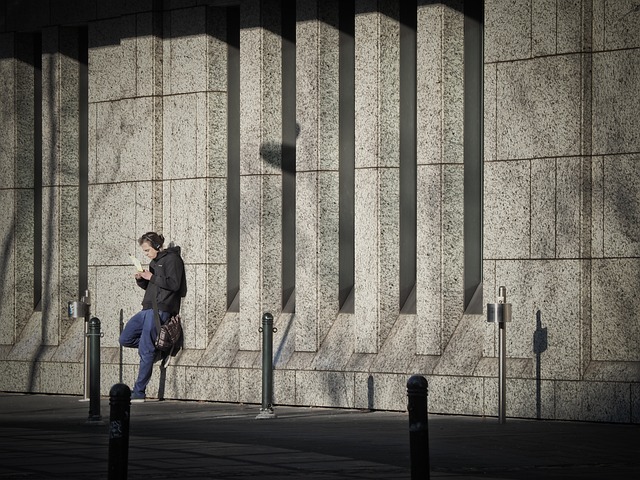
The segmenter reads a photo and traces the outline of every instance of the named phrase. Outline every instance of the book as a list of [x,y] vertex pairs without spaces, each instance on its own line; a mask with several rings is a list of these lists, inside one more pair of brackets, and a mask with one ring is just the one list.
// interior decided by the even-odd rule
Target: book
[[143,272],[144,270],[141,264],[141,263],[135,256],[131,255],[129,256],[133,264],[136,268],[138,272]]

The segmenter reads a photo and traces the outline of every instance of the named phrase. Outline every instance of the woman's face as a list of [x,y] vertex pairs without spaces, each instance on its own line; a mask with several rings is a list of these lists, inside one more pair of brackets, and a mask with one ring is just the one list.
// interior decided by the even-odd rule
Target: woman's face
[[150,244],[149,242],[145,241],[141,244],[141,248],[145,256],[151,260],[155,259],[158,253],[158,251],[153,248]]

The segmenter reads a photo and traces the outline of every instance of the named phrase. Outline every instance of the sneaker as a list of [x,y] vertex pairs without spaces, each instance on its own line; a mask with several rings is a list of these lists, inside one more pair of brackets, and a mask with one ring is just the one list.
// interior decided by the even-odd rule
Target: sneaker
[[141,403],[145,402],[145,396],[136,395],[132,395],[131,398],[130,402],[133,403]]

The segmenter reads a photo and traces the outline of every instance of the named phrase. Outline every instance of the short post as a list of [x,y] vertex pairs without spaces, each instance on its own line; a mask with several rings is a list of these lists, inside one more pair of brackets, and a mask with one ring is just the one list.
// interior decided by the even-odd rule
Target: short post
[[70,318],[75,319],[84,318],[84,365],[83,399],[80,401],[85,401],[89,400],[90,392],[89,393],[90,384],[89,361],[89,350],[88,321],[90,317],[90,310],[91,302],[89,290],[85,290],[84,295],[77,301],[72,301],[68,302],[68,314]]
[[262,326],[259,330],[262,334],[263,341],[262,346],[262,404],[260,412],[256,418],[261,419],[276,418],[273,408],[273,334],[275,330],[273,327],[273,315],[267,312],[262,315]]
[[487,322],[497,322],[499,335],[498,342],[498,355],[499,359],[498,366],[498,419],[500,424],[506,423],[506,323],[511,321],[511,304],[506,303],[506,287],[500,285],[499,290],[497,303],[487,304]]
[[120,383],[114,385],[110,391],[110,416],[108,470],[108,480],[127,480],[129,436],[130,402],[131,390],[127,385]]
[[411,480],[430,479],[429,439],[428,436],[428,411],[427,407],[428,387],[428,382],[423,376],[415,375],[410,377],[407,383],[410,443]]
[[92,317],[88,325],[89,351],[89,370],[90,374],[89,383],[90,401],[88,423],[102,423],[102,419],[100,411],[100,350],[101,324],[98,318]]
[[[119,346],[119,382],[122,383],[123,379],[123,347],[120,343]],[[119,324],[119,335],[121,335],[124,327],[124,318],[123,309],[120,309]]]
[[84,328],[85,334],[84,357],[84,372],[85,376],[84,381],[84,400],[90,400],[90,354],[89,329],[88,325],[91,314],[90,312],[91,308],[91,298],[89,290],[85,290],[84,294],[79,301],[84,305]]

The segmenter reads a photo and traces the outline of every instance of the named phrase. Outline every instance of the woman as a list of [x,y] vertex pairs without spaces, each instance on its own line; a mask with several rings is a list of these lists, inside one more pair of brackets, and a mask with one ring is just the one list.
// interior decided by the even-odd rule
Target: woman
[[135,273],[136,282],[145,292],[142,303],[142,310],[136,314],[128,321],[121,334],[119,341],[122,346],[134,348],[138,348],[140,358],[139,373],[132,392],[131,402],[144,402],[146,395],[145,391],[151,377],[154,360],[156,356],[155,342],[157,335],[154,314],[153,299],[155,295],[160,320],[163,325],[171,316],[180,313],[181,298],[186,295],[187,288],[183,261],[180,255],[180,246],[174,246],[164,249],[164,236],[154,232],[146,232],[138,241],[145,256],[150,259],[149,270]]

